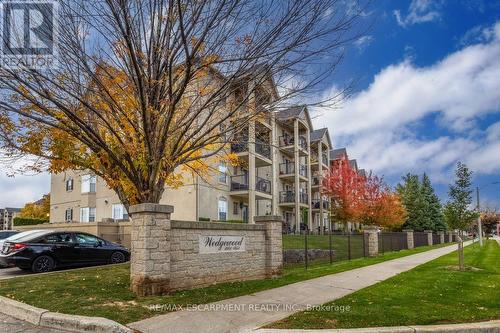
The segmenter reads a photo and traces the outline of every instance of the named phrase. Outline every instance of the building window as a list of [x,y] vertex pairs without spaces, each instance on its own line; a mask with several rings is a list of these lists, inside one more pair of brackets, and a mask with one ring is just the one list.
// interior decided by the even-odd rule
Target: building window
[[128,220],[129,217],[127,212],[123,204],[113,204],[112,207],[112,218],[116,220]]
[[84,193],[95,193],[96,191],[96,177],[97,176],[88,174],[89,175],[83,175],[82,177],[82,181],[81,192]]
[[222,161],[221,161],[218,168],[219,170],[219,182],[227,184],[227,169],[226,162]]
[[65,215],[65,221],[67,222],[71,222],[73,219],[73,210],[72,208],[68,208],[67,210],[66,208]]
[[95,222],[96,214],[96,208],[94,207],[84,207],[80,209],[80,222]]
[[70,179],[66,180],[66,191],[72,191],[73,189],[73,179]]
[[218,220],[221,221],[226,221],[227,219],[227,200],[224,198],[220,198],[218,202]]
[[233,205],[233,213],[234,215],[238,215],[239,213],[239,202],[234,202]]

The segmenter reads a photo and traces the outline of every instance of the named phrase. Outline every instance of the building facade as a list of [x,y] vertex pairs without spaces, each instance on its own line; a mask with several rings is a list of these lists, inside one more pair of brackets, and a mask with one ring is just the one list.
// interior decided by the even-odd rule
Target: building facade
[[[185,180],[183,185],[177,188],[166,188],[160,203],[173,205],[175,209],[172,218],[176,220],[199,221],[239,221],[254,224],[254,216],[271,215],[279,215],[284,217],[284,232],[297,233],[306,228],[314,232],[321,232],[330,226],[329,211],[330,200],[321,191],[323,178],[330,167],[333,154],[330,136],[327,128],[314,129],[310,118],[309,111],[306,106],[295,106],[278,110],[265,109],[265,106],[271,104],[277,93],[271,79],[261,89],[255,89],[243,108],[262,109],[261,116],[251,120],[246,127],[228,140],[227,149],[238,156],[241,163],[236,166],[227,165],[223,162],[213,166],[217,172],[205,179],[197,176]],[[91,222],[112,219],[116,221],[128,220],[128,214],[118,197],[106,184],[103,180],[86,171],[69,171],[51,175],[51,197],[50,222]]]
[[19,216],[21,209],[19,208],[2,208],[4,209],[0,209],[0,227],[4,230],[12,230],[13,228],[13,221],[15,217]]

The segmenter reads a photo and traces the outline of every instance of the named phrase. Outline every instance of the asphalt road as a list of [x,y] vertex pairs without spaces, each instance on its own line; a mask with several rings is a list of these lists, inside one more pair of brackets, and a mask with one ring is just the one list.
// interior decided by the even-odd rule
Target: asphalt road
[[[24,271],[14,267],[15,268],[0,268],[0,280],[12,278],[20,276],[32,274],[32,273],[28,271]],[[2,332],[1,329],[0,332]]]

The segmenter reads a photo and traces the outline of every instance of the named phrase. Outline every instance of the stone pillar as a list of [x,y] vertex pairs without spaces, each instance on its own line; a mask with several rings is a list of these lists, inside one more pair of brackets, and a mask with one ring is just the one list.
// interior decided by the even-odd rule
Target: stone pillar
[[453,234],[454,233],[450,232],[448,234],[449,239],[448,237],[450,243],[453,242]]
[[374,226],[366,226],[363,231],[364,231],[365,235],[364,239],[366,242],[365,247],[366,245],[367,252],[369,257],[377,256],[379,252],[378,245],[379,245],[378,240],[378,227]]
[[162,295],[168,293],[169,289],[170,271],[170,248],[171,226],[170,216],[173,211],[172,206],[149,203],[144,203],[138,205],[130,206],[129,211],[132,220],[131,227],[131,290],[139,296]]
[[437,233],[439,236],[440,240],[440,244],[444,244],[445,242],[445,238],[444,231],[438,231]]
[[256,224],[264,225],[266,229],[265,243],[266,259],[266,277],[273,277],[281,275],[283,266],[283,255],[282,234],[283,216],[256,216],[254,219]]
[[432,230],[426,230],[423,232],[427,233],[428,245],[431,246],[433,245],[433,234]]
[[413,249],[414,247],[414,235],[413,230],[409,229],[405,230],[402,231],[405,232],[407,236],[407,248],[409,249]]

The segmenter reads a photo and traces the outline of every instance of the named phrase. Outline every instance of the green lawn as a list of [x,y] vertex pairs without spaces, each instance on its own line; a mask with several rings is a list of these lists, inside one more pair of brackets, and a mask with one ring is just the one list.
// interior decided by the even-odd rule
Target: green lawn
[[[317,328],[348,328],[426,324],[456,323],[500,319],[500,247],[496,241],[489,241],[482,249],[477,243],[465,249],[465,262],[468,269],[462,272],[456,270],[457,260],[456,252],[452,253],[385,281],[359,291],[328,304],[333,309],[332,305],[342,307],[344,311],[307,311],[293,315],[269,326],[276,328],[312,329]],[[350,311],[345,311],[349,306]]]
[[203,304],[252,293],[322,276],[369,265],[429,250],[429,246],[415,249],[388,253],[372,258],[362,258],[353,260],[312,266],[307,271],[302,267],[286,268],[282,276],[275,279],[256,280],[233,283],[225,283],[210,287],[173,293],[167,296],[139,298],[129,291],[129,264],[59,272],[36,276],[28,276],[7,280],[0,281],[0,295],[8,297],[39,307],[54,311],[63,313],[105,317],[125,324],[131,322],[161,314],[160,312],[150,310],[148,306],[159,304],[174,304],[178,305],[195,304]]

